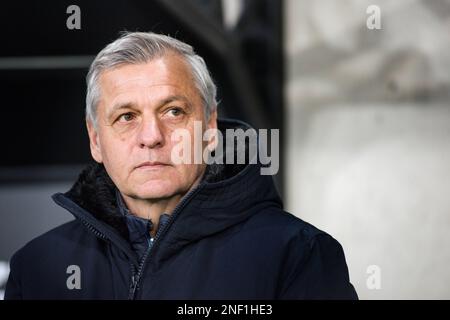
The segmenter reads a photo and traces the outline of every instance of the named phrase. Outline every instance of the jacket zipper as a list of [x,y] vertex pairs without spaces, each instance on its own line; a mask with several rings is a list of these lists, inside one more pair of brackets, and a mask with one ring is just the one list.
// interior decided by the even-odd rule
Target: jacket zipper
[[83,219],[80,219],[82,222],[95,236],[104,240],[108,240],[108,237],[93,226],[88,222]]
[[[89,221],[83,217],[83,214],[79,212],[75,206],[69,202],[68,203],[64,201],[58,197],[55,197],[54,199],[56,203],[70,212],[91,232],[98,238],[110,243],[114,243],[113,239],[111,239],[108,235],[101,231]],[[135,280],[134,281],[135,275],[135,271],[137,263],[135,264],[129,257],[130,261],[130,266],[132,277],[132,285],[129,287],[134,286]],[[128,256],[130,255],[125,252]]]
[[[186,195],[183,199],[175,208],[169,219],[162,229],[158,229],[157,233],[151,245],[144,255],[140,264],[139,264],[137,272],[133,263],[130,263],[131,273],[131,277],[129,295],[129,300],[135,299],[137,289],[139,285],[146,262],[152,250],[158,242],[159,239],[169,227],[189,199],[199,190],[203,183],[200,183]],[[77,216],[86,227],[96,236],[106,241],[110,241],[108,237],[104,233],[100,231],[89,222],[79,216]]]
[[136,297],[136,292],[142,277],[143,272],[147,261],[154,248],[158,242],[159,238],[161,238],[164,233],[173,222],[179,213],[186,203],[200,188],[203,184],[201,183],[188,193],[184,198],[175,208],[169,219],[162,229],[158,229],[157,234],[156,234],[151,246],[149,248],[145,253],[139,266],[137,273],[133,273],[131,281],[132,286],[131,286],[129,294],[129,300],[134,300]]
[[[151,244],[144,254],[139,265],[137,272],[135,272],[135,269],[133,265],[132,268],[132,272],[131,283],[128,300],[133,300],[138,286],[139,279],[141,276],[142,271],[144,262],[145,262],[147,257],[151,251],[151,250],[154,245],[156,239],[159,238],[159,234],[163,231],[159,228],[156,235],[154,239],[151,243]],[[169,223],[171,219],[171,216],[170,219],[164,227],[164,230]]]
[[[103,233],[96,228],[91,224],[85,220],[80,218],[80,219],[82,222],[88,229],[90,231],[96,236],[101,239],[106,240],[104,241],[109,241],[108,237]],[[133,263],[131,261],[130,264],[130,268],[132,276],[130,290],[136,285],[135,278],[136,280],[135,273],[135,267]]]

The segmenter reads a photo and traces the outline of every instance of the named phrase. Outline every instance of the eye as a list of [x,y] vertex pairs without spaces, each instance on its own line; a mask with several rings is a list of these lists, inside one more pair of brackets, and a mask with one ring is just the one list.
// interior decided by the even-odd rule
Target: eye
[[173,107],[169,109],[168,112],[170,116],[177,117],[178,117],[185,113],[184,112],[182,109],[183,108],[177,107]]
[[118,121],[121,122],[128,122],[134,119],[134,115],[130,112],[129,113],[125,113],[119,116]]

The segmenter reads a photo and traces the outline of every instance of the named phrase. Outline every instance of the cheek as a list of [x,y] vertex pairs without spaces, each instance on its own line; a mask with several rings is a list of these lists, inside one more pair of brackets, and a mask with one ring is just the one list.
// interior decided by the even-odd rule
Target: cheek
[[180,165],[176,168],[180,181],[178,182],[188,187],[190,187],[199,177],[203,171],[203,165],[199,165],[195,164],[193,165]]
[[115,173],[124,174],[124,168],[128,168],[131,157],[131,152],[130,145],[127,141],[120,139],[114,139],[110,137],[104,137],[101,141],[101,149],[104,165]]

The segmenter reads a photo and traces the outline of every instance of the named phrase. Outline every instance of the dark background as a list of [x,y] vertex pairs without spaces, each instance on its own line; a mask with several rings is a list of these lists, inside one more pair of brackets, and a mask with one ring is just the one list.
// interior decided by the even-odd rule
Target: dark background
[[[281,12],[283,1],[244,1],[239,18],[233,27],[224,26],[222,1],[140,1],[95,1],[66,1],[10,1],[2,3],[0,13],[0,25],[2,31],[0,57],[0,83],[2,110],[0,130],[2,151],[0,161],[0,261],[8,261],[14,252],[34,237],[72,218],[67,212],[62,213],[49,197],[54,193],[66,191],[75,180],[83,166],[91,161],[87,134],[84,120],[86,87],[85,78],[90,64],[100,50],[119,36],[121,31],[151,31],[170,35],[188,43],[204,58],[218,87],[219,115],[236,118],[250,123],[256,128],[283,128],[282,72],[283,68]],[[78,5],[81,11],[81,30],[69,30],[66,25],[69,15],[66,11],[70,5]],[[282,173],[281,168],[276,178],[277,186],[282,193]],[[0,292],[4,284],[0,277]]]
[[[85,94],[85,77],[90,63],[96,54],[107,44],[116,39],[121,31],[150,31],[171,35],[194,46],[196,52],[204,58],[218,87],[219,115],[245,120],[257,128],[282,128],[282,105],[281,1],[246,1],[238,23],[231,31],[222,26],[222,1],[101,1],[58,1],[52,2],[32,1],[26,4],[19,1],[2,4],[2,14],[0,18],[3,28],[1,58],[3,62],[0,66],[0,83],[3,105],[3,121],[0,127],[2,139],[3,155],[0,160],[2,182],[73,178],[73,171],[53,170],[45,166],[79,165],[89,161],[88,139],[84,122]],[[66,26],[67,15],[66,10],[70,4],[77,4],[81,10],[81,30],[69,30]],[[25,176],[19,173],[27,167],[35,167]],[[36,166],[40,166],[42,174],[36,171]]]

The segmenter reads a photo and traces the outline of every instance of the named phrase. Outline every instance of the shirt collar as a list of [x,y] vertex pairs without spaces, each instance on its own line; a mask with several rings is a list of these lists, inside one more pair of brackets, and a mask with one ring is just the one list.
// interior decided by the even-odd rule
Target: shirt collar
[[151,219],[147,219],[139,217],[131,213],[127,207],[118,189],[116,189],[116,193],[117,205],[120,212],[125,218],[129,233],[129,237],[131,244],[136,243],[147,242],[150,237],[150,232],[153,228],[153,224]]

